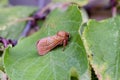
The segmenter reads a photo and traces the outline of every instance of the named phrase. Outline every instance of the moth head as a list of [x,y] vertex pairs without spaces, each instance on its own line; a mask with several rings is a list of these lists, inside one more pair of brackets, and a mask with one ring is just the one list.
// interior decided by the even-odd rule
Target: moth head
[[59,31],[58,33],[57,31],[57,36],[65,37],[69,38],[69,33],[64,31]]

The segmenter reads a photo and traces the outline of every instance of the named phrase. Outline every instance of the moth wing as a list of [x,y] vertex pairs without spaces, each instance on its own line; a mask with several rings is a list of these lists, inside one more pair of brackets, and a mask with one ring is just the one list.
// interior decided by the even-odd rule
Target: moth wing
[[52,49],[58,45],[61,44],[61,39],[60,38],[56,36],[54,36],[50,37],[44,38],[38,41],[37,44],[37,48],[39,55],[44,55]]

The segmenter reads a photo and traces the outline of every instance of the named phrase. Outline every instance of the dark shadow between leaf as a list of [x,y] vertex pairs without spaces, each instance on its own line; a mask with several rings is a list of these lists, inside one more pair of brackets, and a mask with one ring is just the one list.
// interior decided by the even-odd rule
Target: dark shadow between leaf
[[71,68],[70,73],[70,80],[79,80],[78,76],[78,72],[77,72],[76,68],[72,67],[74,68]]

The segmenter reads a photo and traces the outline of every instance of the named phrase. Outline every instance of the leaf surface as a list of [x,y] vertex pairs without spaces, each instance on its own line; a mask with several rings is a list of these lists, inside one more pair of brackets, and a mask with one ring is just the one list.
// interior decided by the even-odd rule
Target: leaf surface
[[[65,11],[63,11],[59,9],[57,9],[50,13],[50,14],[46,20],[45,24],[43,24],[43,26],[38,32],[31,36],[27,38],[20,41],[19,42],[17,46],[13,48],[10,47],[6,49],[4,57],[4,65],[7,73],[11,80],[75,80],[90,80],[89,67],[85,50],[78,31],[80,25],[82,21],[81,15],[79,10],[77,6],[73,5],[72,5]],[[63,30],[70,33],[70,38],[68,42],[68,45],[66,46],[64,52],[62,46],[59,46],[50,51],[49,53],[43,56],[39,56],[36,47],[36,43],[38,40],[43,38],[46,37],[54,35],[59,31],[60,31]]]
[[5,38],[14,39],[18,39],[19,38],[21,33],[23,30],[25,26],[25,23],[27,22],[23,21],[20,22],[20,20],[27,17],[34,12],[32,11],[35,11],[35,8],[29,7],[22,7],[18,6],[20,7],[15,6],[17,7],[2,8],[0,8],[0,20],[1,18],[0,23],[0,36]]
[[85,30],[83,34],[83,39],[86,50],[89,56],[89,58],[90,62],[96,73],[98,78],[100,79],[98,80],[120,80],[120,17],[118,17],[116,18],[110,19],[99,22],[93,20],[88,23],[88,25]]

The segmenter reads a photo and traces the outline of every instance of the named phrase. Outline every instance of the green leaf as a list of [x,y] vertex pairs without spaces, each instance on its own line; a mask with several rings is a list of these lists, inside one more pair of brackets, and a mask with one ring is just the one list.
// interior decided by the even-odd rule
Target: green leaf
[[99,22],[93,20],[88,23],[88,25],[85,30],[83,36],[84,43],[87,53],[88,53],[90,62],[96,73],[99,79],[100,80],[120,80],[120,17],[117,16],[117,18],[114,18],[106,20]]
[[8,8],[0,8],[0,20],[1,18],[0,23],[0,36],[5,38],[14,39],[18,39],[19,38],[21,33],[23,30],[25,26],[26,21],[25,23],[25,21],[21,22],[16,22],[16,21],[21,19],[24,18],[28,17],[31,13],[32,15],[32,13],[35,9],[36,8],[28,7],[12,7]]
[[57,2],[65,3],[72,2],[77,4],[81,6],[82,6],[88,3],[88,0],[52,0],[52,2],[59,3]]
[[[29,37],[20,41],[19,42],[17,46],[13,48],[10,47],[6,49],[4,57],[4,65],[7,73],[11,80],[74,80],[72,79],[81,80],[90,80],[89,67],[85,50],[78,31],[80,25],[82,21],[81,15],[79,10],[77,6],[73,5],[72,5],[65,11],[63,11],[59,9],[57,9],[50,13],[50,14],[46,20],[45,24],[42,25],[45,26],[41,28],[40,31]],[[49,52],[49,53],[43,56],[39,56],[36,47],[36,42],[40,39],[44,37],[46,37],[54,35],[59,31],[60,31],[62,30],[66,31],[70,33],[70,39],[64,51],[62,46],[57,47]]]

